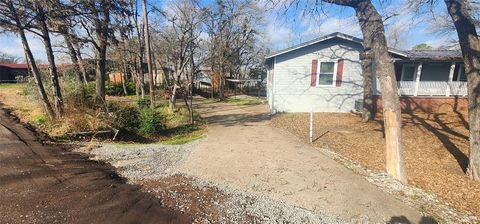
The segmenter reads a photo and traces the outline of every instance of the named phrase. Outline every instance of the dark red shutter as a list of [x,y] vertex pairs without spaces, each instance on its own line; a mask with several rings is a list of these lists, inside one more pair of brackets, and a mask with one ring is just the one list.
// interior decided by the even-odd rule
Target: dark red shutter
[[340,87],[342,83],[343,68],[344,60],[344,59],[339,59],[337,65],[336,83],[336,87]]
[[318,60],[314,59],[313,61],[312,59],[311,74],[311,86],[314,87],[316,86],[317,82],[317,72]]

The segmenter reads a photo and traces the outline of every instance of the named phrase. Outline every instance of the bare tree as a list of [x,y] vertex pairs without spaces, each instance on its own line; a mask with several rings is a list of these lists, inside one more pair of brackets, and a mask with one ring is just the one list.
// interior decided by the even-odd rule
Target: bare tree
[[21,58],[13,56],[2,52],[0,52],[0,63],[17,63],[21,60],[19,59]]
[[40,72],[34,58],[26,36],[26,29],[27,31],[26,23],[31,18],[27,18],[25,14],[19,12],[27,10],[22,3],[18,1],[14,3],[13,1],[7,0],[0,0],[0,20],[1,28],[5,30],[16,34],[20,36],[25,53],[27,56],[27,61],[30,65],[40,97],[46,112],[48,116],[52,119],[55,117],[55,114],[49,100],[43,85],[43,82],[41,78]]
[[[203,20],[203,11],[197,6],[195,2],[189,1],[181,1],[170,5],[172,11],[166,15],[169,25],[164,30],[162,34],[163,40],[170,46],[166,49],[167,60],[173,69],[174,73],[172,90],[169,102],[170,108],[174,111],[177,98],[180,90],[184,96],[188,95],[189,83],[184,83],[183,80],[189,80],[189,76],[188,67],[196,48],[198,47],[198,39],[200,35],[199,28]],[[186,100],[185,101],[190,111],[191,107]]]
[[[384,124],[385,128],[386,158],[386,169],[389,174],[403,183],[407,183],[403,154],[401,124],[401,112],[396,79],[395,77],[393,61],[389,55],[388,48],[385,36],[385,31],[382,17],[378,12],[370,0],[321,0],[323,1],[306,2],[307,6],[315,9],[309,11],[317,13],[323,10],[323,3],[329,3],[349,7],[355,10],[355,14],[359,22],[363,37],[365,51],[370,51],[376,66],[376,74],[380,81],[380,85],[382,97]],[[297,6],[302,3],[297,0],[287,0],[282,2],[284,7],[288,8]]]
[[150,104],[150,107],[153,109],[155,106],[155,102],[154,83],[152,67],[152,56],[150,50],[151,50],[150,39],[149,27],[148,16],[147,5],[146,0],[142,0],[142,4],[144,21],[144,28],[145,44],[147,63],[148,74],[149,84]]
[[138,46],[136,47],[137,53],[137,60],[138,60],[136,64],[136,78],[137,92],[140,91],[142,99],[144,96],[145,98],[145,87],[144,72],[143,74],[144,68],[144,54],[145,50],[143,42],[144,38],[142,37],[144,34],[140,28],[138,12],[138,5],[136,0],[132,0],[130,3],[131,5],[131,9],[133,13],[132,17],[134,26],[136,32],[135,32],[137,40],[137,44]]
[[469,2],[465,0],[444,0],[454,25],[457,32],[464,61],[467,78],[469,109],[469,127],[470,132],[469,145],[469,163],[467,173],[471,178],[477,181],[480,181],[480,60],[480,40],[477,34],[475,23],[475,19],[471,15],[471,7]]
[[62,18],[55,21],[56,26],[54,27],[54,31],[58,33],[63,37],[65,45],[66,45],[70,59],[74,68],[74,71],[77,82],[80,86],[82,91],[84,86],[87,82],[87,76],[86,72],[81,55],[78,42],[81,40],[77,37],[74,33],[72,22],[67,18]]
[[38,33],[32,29],[29,30],[35,33],[41,37],[43,41],[49,64],[50,77],[51,79],[53,90],[53,98],[54,104],[58,117],[63,116],[64,104],[59,81],[57,67],[55,62],[55,58],[51,41],[49,28],[47,26],[47,20],[51,20],[47,17],[53,16],[54,12],[59,9],[56,4],[53,4],[42,1],[33,1],[32,10],[35,14],[31,17],[36,21],[36,27],[34,27],[40,31]]
[[97,103],[105,104],[105,84],[107,68],[106,69],[107,53],[107,48],[110,42],[115,42],[116,40],[114,34],[115,28],[117,28],[118,23],[114,19],[115,17],[124,18],[131,13],[130,12],[126,0],[88,0],[90,1],[71,0],[72,4],[75,4],[79,16],[78,21],[86,36],[84,40],[92,45],[95,51],[96,93],[96,99]]
[[248,46],[257,35],[257,31],[255,26],[257,22],[262,20],[258,17],[262,14],[254,1],[223,0],[218,0],[209,8],[208,19],[206,23],[210,44],[210,53],[209,62],[214,74],[218,72],[219,78],[219,98],[223,100],[227,74],[233,76],[238,74]]
[[456,32],[462,53],[463,57],[465,73],[467,76],[469,127],[470,134],[469,139],[469,161],[467,171],[467,175],[474,180],[480,181],[480,63],[479,59],[480,55],[480,41],[476,29],[480,24],[480,12],[478,3],[465,0],[444,0],[448,14],[452,20],[449,23],[443,13],[432,10],[438,2],[430,0],[410,0],[409,3],[412,9],[420,13],[424,7],[431,13],[438,18],[434,25],[434,32],[447,35],[453,32]]

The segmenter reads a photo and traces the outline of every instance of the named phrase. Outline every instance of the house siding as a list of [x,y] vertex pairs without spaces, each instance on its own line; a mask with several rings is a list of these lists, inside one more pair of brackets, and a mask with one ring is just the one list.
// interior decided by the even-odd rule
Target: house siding
[[[360,44],[349,42],[339,39],[329,40],[298,49],[287,53],[276,56],[273,71],[269,71],[269,78],[273,79],[272,90],[271,96],[269,96],[270,104],[275,111],[280,112],[308,112],[312,110],[315,112],[349,112],[355,109],[355,101],[362,99],[363,94],[361,65],[359,57],[362,47]],[[311,66],[313,58],[322,61],[337,61],[341,58],[344,59],[342,82],[340,87],[310,86],[311,77]]]

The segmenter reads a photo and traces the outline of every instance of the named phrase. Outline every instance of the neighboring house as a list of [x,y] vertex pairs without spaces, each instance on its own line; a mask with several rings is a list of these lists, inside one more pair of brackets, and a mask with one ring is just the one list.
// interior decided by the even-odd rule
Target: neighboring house
[[0,82],[16,82],[20,79],[22,79],[28,76],[29,74],[29,66],[26,64],[0,64]]
[[[267,71],[267,96],[272,112],[308,112],[312,110],[316,112],[349,112],[358,110],[363,97],[363,81],[360,54],[363,50],[361,39],[340,33],[333,33],[305,43],[273,53],[266,58]],[[411,103],[424,105],[427,110],[431,110],[432,105],[441,105],[457,99],[466,95],[466,80],[460,51],[432,50],[412,51],[388,50],[395,63],[395,72],[404,109],[409,109]],[[378,81],[375,77],[373,88],[375,95],[380,95],[380,89]]]

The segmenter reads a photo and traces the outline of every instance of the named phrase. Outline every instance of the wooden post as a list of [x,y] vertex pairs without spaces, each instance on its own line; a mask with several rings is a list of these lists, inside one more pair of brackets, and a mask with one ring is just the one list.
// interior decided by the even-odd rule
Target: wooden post
[[417,68],[416,74],[416,78],[415,89],[414,96],[417,96],[418,94],[418,92],[420,80],[422,69],[423,63],[420,63]]
[[309,137],[309,142],[312,143],[313,141],[313,107],[311,108],[310,117],[310,122]]
[[451,87],[454,74],[455,66],[455,62],[452,62],[450,68],[448,80],[448,86],[447,84],[446,95],[447,97],[450,96],[451,92]]

